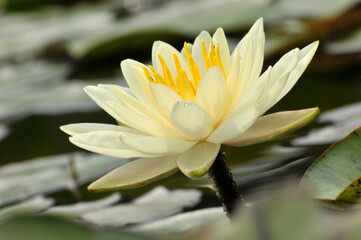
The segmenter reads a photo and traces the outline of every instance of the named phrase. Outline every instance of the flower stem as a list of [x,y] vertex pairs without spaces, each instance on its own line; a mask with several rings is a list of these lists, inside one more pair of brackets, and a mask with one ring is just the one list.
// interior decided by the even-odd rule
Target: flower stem
[[217,196],[223,204],[224,210],[229,218],[233,215],[237,207],[245,206],[245,202],[243,196],[241,195],[233,178],[231,170],[227,167],[226,162],[226,155],[222,152],[220,150],[211,168],[209,169],[208,174],[213,183],[214,188],[216,192]]

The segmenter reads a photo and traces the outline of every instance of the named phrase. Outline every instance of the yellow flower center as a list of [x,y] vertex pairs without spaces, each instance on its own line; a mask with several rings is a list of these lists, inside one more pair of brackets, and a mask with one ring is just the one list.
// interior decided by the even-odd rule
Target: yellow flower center
[[[174,62],[177,70],[177,74],[174,80],[168,66],[161,54],[158,53],[157,57],[158,57],[161,63],[163,71],[163,77],[158,73],[153,66],[149,65],[149,69],[143,66],[142,68],[149,82],[164,84],[172,89],[176,92],[185,100],[191,101],[195,101],[195,98],[199,82],[201,77],[201,73],[189,50],[187,43],[185,41],[184,45],[184,49],[186,58],[189,68],[191,76],[187,76],[186,72],[181,66],[180,62],[176,53],[173,53]],[[226,75],[221,59],[220,53],[220,49],[219,45],[215,46],[211,41],[210,49],[208,53],[207,52],[204,40],[203,39],[201,43],[202,49],[202,54],[205,67],[205,71],[206,70],[211,67],[216,66],[220,68],[224,75],[226,80]]]

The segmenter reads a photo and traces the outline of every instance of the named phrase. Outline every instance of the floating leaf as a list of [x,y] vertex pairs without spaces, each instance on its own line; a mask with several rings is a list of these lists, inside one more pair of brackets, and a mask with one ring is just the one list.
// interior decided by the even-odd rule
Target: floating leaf
[[62,206],[58,206],[52,207],[48,209],[44,212],[41,214],[46,215],[56,216],[60,217],[72,219],[80,216],[88,212],[106,207],[114,204],[119,201],[121,197],[119,193],[115,193],[107,197],[96,201],[86,202],[82,202],[70,205]]
[[342,38],[331,42],[326,44],[325,49],[328,53],[339,55],[337,54],[345,54],[360,53],[361,51],[361,29],[357,29],[357,30],[353,32],[353,33]]
[[[127,159],[120,159],[94,154],[73,153],[75,154],[66,154],[55,156],[41,158],[28,161],[5,165],[0,168],[0,206],[20,200],[38,194],[44,194],[70,188],[72,186],[79,185],[94,179],[100,176],[106,172],[128,161]],[[71,175],[77,174],[76,179]]]
[[131,227],[130,230],[139,233],[144,233],[149,235],[156,236],[161,239],[197,239],[196,236],[202,235],[203,232],[211,227],[216,223],[219,225],[227,224],[230,222],[226,216],[222,207],[218,207],[216,208],[210,208],[198,210],[190,212],[182,213],[153,222],[144,224],[139,226]]
[[24,201],[20,203],[9,206],[4,208],[0,210],[0,223],[2,223],[7,220],[14,217],[29,214],[33,214],[41,211],[53,205],[54,201],[51,199],[46,198],[40,195]]
[[361,122],[361,102],[357,102],[349,105],[344,106],[322,113],[318,119],[316,119],[316,122],[322,124],[332,124],[318,129],[312,129],[306,136],[302,137],[292,140],[292,144],[298,146],[326,144],[332,143],[339,140],[351,131],[359,126]]
[[333,145],[319,158],[312,165],[306,172],[301,182],[301,186],[305,187],[311,191],[314,198],[326,200],[345,202],[354,202],[361,197],[361,180],[361,127],[360,127],[338,142]]
[[4,138],[6,137],[9,132],[8,128],[4,125],[0,125],[0,141]]
[[115,227],[123,226],[127,224],[138,223],[155,219],[179,212],[182,208],[193,206],[200,201],[201,193],[196,190],[179,190],[169,191],[163,187],[159,187],[154,189],[150,192],[133,201],[132,203],[125,204],[121,204],[101,209],[84,214],[81,218],[88,222],[100,226],[117,226]]

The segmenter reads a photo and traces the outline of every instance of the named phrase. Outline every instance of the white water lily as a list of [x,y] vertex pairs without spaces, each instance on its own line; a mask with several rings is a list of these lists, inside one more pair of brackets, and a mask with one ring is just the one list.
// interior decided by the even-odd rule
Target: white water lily
[[152,66],[147,66],[135,61],[127,59],[121,62],[121,69],[130,88],[113,85],[88,86],[84,90],[93,100],[117,121],[120,125],[113,125],[93,123],[81,123],[62,126],[62,130],[70,135],[70,142],[89,151],[120,158],[138,158],[112,171],[90,185],[89,190],[120,189],[136,187],[173,174],[179,169],[188,177],[195,178],[203,176],[213,164],[222,144],[233,146],[243,146],[269,140],[281,134],[295,129],[313,120],[319,114],[319,109],[315,108],[275,113],[263,116],[263,114],[288,93],[297,81],[311,60],[318,46],[317,41],[300,50],[296,48],[287,53],[274,65],[261,74],[263,64],[265,39],[263,27],[263,20],[259,19],[230,55],[225,34],[220,27],[212,36],[203,30],[192,44],[185,43],[181,53],[167,43],[158,41],[154,43],[152,51]]

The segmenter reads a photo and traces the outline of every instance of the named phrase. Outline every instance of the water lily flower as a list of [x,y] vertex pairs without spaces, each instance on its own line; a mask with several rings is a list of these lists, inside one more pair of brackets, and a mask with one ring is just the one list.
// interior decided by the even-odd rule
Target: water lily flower
[[121,62],[121,69],[129,88],[113,85],[86,86],[84,90],[94,101],[117,121],[118,125],[91,123],[81,123],[62,126],[62,130],[71,136],[70,141],[79,147],[97,153],[120,158],[134,158],[136,159],[110,172],[90,185],[89,190],[121,189],[137,187],[168,176],[180,170],[189,178],[198,178],[204,175],[213,164],[222,144],[233,146],[244,146],[269,140],[281,134],[294,130],[311,121],[318,115],[320,109],[316,108],[263,114],[288,93],[297,81],[311,60],[318,46],[318,42],[312,43],[301,50],[296,48],[285,54],[273,67],[269,67],[261,74],[263,65],[265,37],[263,27],[263,20],[259,19],[235,48],[231,55],[223,29],[218,28],[212,37],[207,31],[202,31],[192,44],[186,42],[181,52],[170,45],[159,40],[154,43],[152,51],[152,65],[147,66],[133,60],[128,59]]

